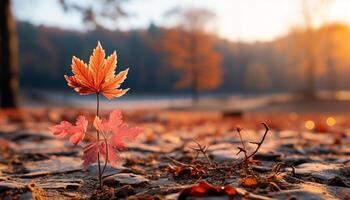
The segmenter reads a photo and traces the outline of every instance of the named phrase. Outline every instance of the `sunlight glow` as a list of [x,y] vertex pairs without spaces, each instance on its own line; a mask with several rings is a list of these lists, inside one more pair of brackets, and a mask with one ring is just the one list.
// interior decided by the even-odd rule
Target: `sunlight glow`
[[309,130],[310,130],[314,129],[315,125],[314,121],[310,120],[309,120],[305,122],[305,128]]
[[336,124],[336,120],[332,117],[328,117],[326,120],[327,125],[330,126],[334,126]]
[[[218,3],[214,0],[203,0],[199,1],[191,0],[179,0],[175,1],[169,0],[149,0],[146,5],[153,9],[145,9],[146,1],[130,1],[123,6],[126,12],[131,16],[127,18],[123,18],[118,21],[118,29],[123,30],[128,30],[138,28],[147,28],[152,21],[155,25],[167,26],[171,23],[164,16],[165,13],[174,8],[187,8],[191,7],[206,8],[216,13],[215,32],[226,39],[248,41],[253,42],[257,40],[262,41],[269,41],[286,33],[294,27],[303,25],[302,15],[299,0],[286,0],[282,1],[274,0],[266,0],[262,1],[256,0],[247,0],[243,1],[235,0],[223,0]],[[31,1],[15,0],[13,1],[16,18],[20,20],[29,21],[37,25],[45,24],[51,26],[56,26],[78,30],[84,30],[84,24],[80,18],[80,14],[76,13],[65,13],[61,7],[58,1],[53,1],[37,0]],[[350,19],[348,16],[348,11],[350,7],[350,1],[346,0],[335,0],[324,9],[324,15],[315,18],[315,25],[318,26],[326,21],[331,22],[337,21],[350,24]],[[94,1],[90,0],[75,0],[82,5],[91,6]]]

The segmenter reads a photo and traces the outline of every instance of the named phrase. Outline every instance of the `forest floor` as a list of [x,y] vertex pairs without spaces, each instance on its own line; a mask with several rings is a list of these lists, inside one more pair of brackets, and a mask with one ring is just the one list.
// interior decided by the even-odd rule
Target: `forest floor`
[[[63,120],[74,121],[78,114],[88,115],[90,123],[94,117],[93,112],[83,111],[78,109],[36,108],[17,111],[0,111],[0,199],[193,199],[200,197],[211,197],[211,199],[332,199],[350,199],[350,116],[346,114],[309,114],[283,113],[227,113],[216,111],[176,111],[172,110],[140,111],[128,111],[124,113],[126,122],[133,126],[143,127],[144,130],[134,142],[128,143],[126,151],[120,152],[122,160],[118,167],[108,166],[104,178],[104,187],[98,191],[97,165],[83,169],[81,160],[83,143],[75,147],[66,140],[57,139],[49,132],[48,127]],[[266,123],[270,128],[265,127],[262,122]],[[241,132],[242,140],[237,131]]]

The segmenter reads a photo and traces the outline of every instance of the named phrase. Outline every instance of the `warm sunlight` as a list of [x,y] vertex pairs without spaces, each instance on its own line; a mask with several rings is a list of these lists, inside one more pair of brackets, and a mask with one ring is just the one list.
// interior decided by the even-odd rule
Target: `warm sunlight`
[[332,126],[336,125],[336,120],[332,117],[328,117],[326,120],[327,125],[332,127]]
[[300,200],[319,199],[350,199],[350,0],[30,0],[0,0],[0,199],[26,199],[49,200],[63,199],[100,200],[118,199],[125,200],[254,199],[261,200],[296,199]]
[[[127,30],[137,28],[146,28],[152,22],[158,25],[166,25],[171,22],[163,17],[169,11],[175,8],[188,7],[197,7],[209,9],[217,16],[213,28],[217,33],[223,37],[233,40],[253,41],[258,40],[271,40],[290,31],[292,27],[303,25],[303,20],[300,14],[302,0],[222,0],[218,4],[216,0],[179,0],[175,1],[171,0],[148,0],[147,5],[153,9],[145,9],[143,0],[130,0],[130,3],[124,6],[125,10],[131,13],[131,18],[121,19],[118,23],[118,29]],[[66,14],[58,5],[58,1],[35,0],[37,6],[33,7],[31,3],[20,0],[14,0],[14,5],[15,13],[20,20],[29,19],[35,24],[43,24],[51,26],[59,26],[65,28],[69,28],[80,29],[84,27],[80,20],[79,13],[73,12]],[[346,0],[308,0],[311,1],[324,1],[329,4],[318,13],[314,23],[317,27],[325,21],[330,22],[336,21],[350,24],[350,19],[348,9],[350,6],[350,1]],[[92,4],[93,0],[81,0],[77,1],[79,5]],[[110,27],[115,28],[115,25],[108,23]]]
[[314,129],[315,125],[314,121],[310,120],[309,120],[305,122],[305,125],[306,129],[310,130]]

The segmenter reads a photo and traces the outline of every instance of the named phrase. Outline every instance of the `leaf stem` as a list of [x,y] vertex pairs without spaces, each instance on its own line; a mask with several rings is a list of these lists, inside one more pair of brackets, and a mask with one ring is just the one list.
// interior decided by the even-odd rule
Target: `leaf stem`
[[[102,175],[101,171],[100,158],[100,154],[99,150],[97,156],[98,160],[98,164],[99,180],[99,186],[101,190],[102,188]],[[99,93],[96,93],[96,116],[99,117]],[[99,141],[99,133],[98,129],[96,133],[97,135],[97,140]]]
[[105,135],[103,135],[105,141],[106,151],[106,156],[104,165],[102,170],[101,177],[104,173],[106,168],[106,166],[108,162],[109,150],[108,151],[107,139]]

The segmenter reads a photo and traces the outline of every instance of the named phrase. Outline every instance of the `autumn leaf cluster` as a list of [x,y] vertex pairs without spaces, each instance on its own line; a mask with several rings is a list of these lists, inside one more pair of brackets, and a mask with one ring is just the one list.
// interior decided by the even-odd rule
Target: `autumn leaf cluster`
[[[67,121],[63,121],[59,124],[49,128],[53,134],[60,138],[69,137],[70,142],[75,145],[82,141],[88,133],[91,142],[84,147],[82,159],[84,168],[94,163],[100,162],[99,158],[100,154],[106,163],[116,165],[120,159],[118,155],[118,151],[124,150],[126,146],[125,142],[135,139],[142,130],[141,128],[130,128],[122,119],[122,115],[121,111],[115,110],[110,113],[108,120],[99,117],[97,112],[93,125],[97,132],[92,134],[87,132],[89,123],[85,116],[79,115],[74,125]],[[105,59],[105,52],[100,43],[98,42],[97,46],[93,51],[88,65],[78,58],[73,56],[71,67],[74,76],[64,76],[69,86],[81,95],[97,94],[101,94],[110,100],[115,97],[119,97],[125,94],[130,89],[118,89],[126,78],[129,70],[127,69],[115,75],[117,60],[117,56],[116,51]],[[98,109],[99,104],[96,105]]]

